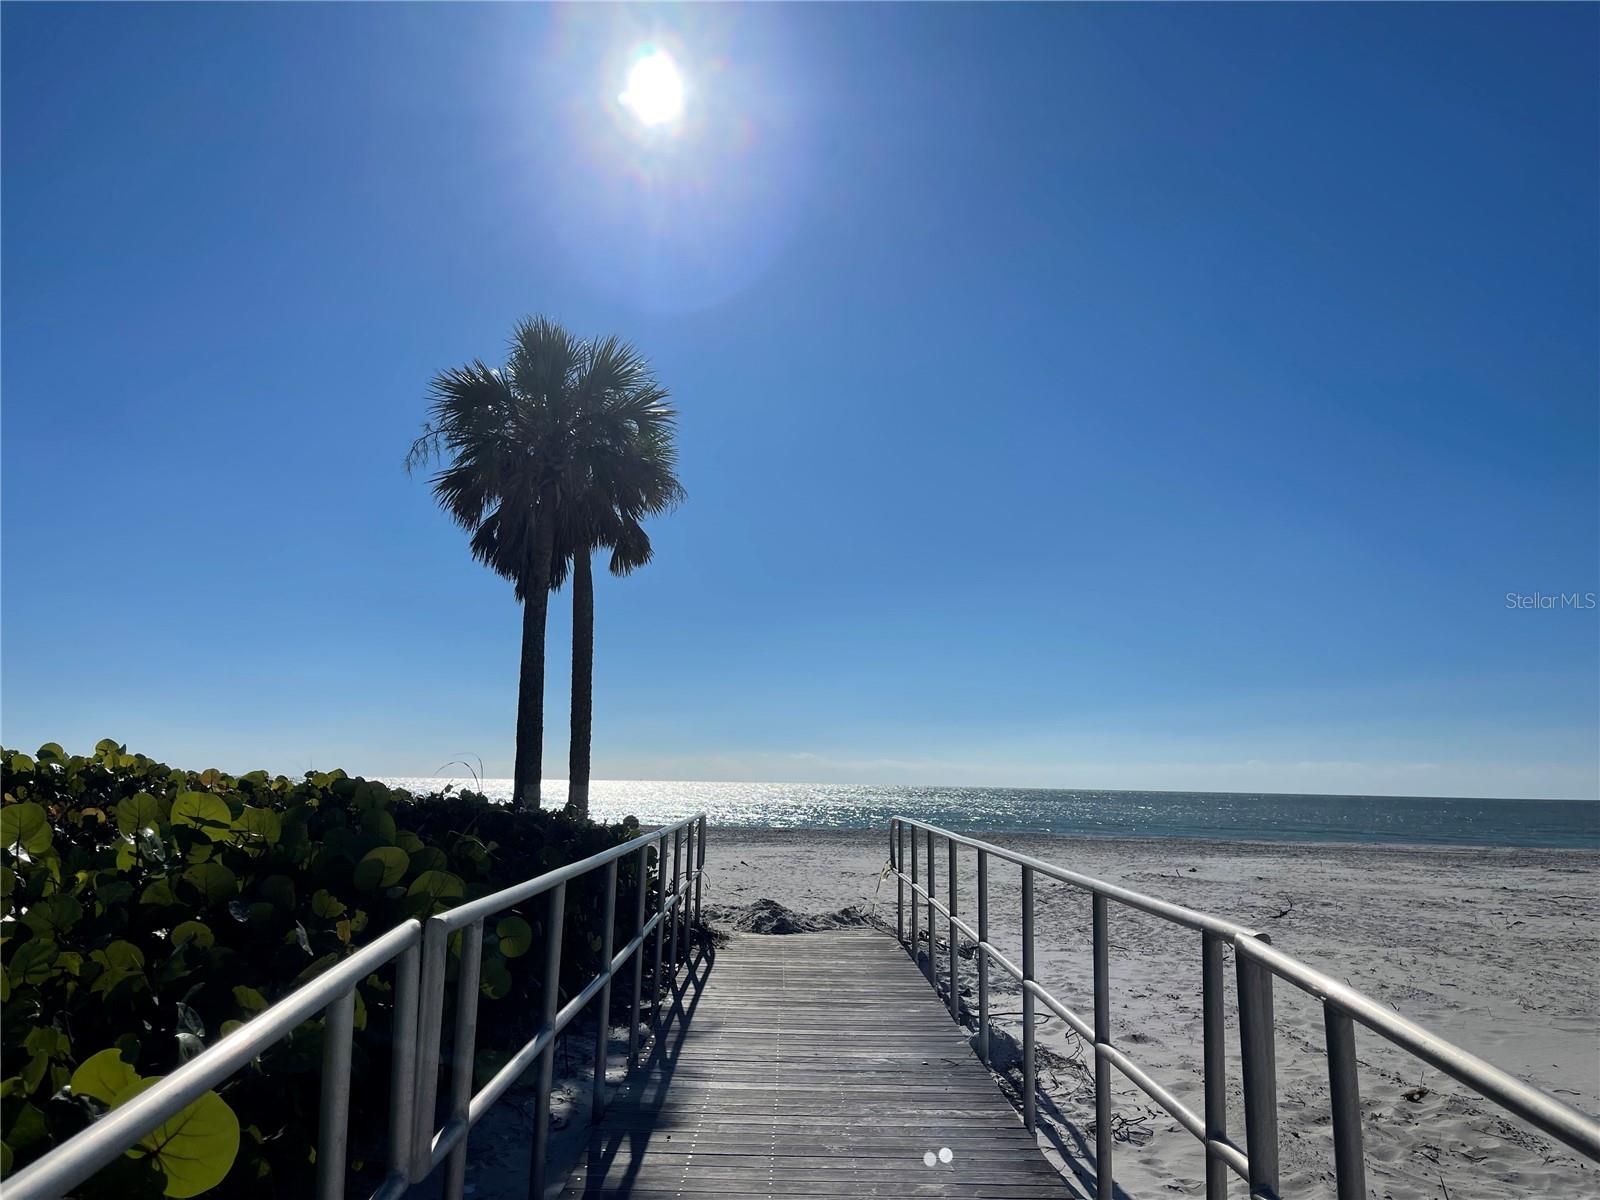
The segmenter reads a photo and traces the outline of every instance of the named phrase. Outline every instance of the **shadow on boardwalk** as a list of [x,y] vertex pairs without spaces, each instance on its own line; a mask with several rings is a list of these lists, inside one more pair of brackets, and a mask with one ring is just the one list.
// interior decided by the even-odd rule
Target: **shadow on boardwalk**
[[668,1025],[635,1080],[618,1094],[568,1181],[562,1197],[718,1197],[954,1197],[1032,1200],[1070,1195],[1072,1189],[1049,1165],[934,994],[892,937],[864,929],[780,936],[736,935],[719,954],[702,952],[673,990]]

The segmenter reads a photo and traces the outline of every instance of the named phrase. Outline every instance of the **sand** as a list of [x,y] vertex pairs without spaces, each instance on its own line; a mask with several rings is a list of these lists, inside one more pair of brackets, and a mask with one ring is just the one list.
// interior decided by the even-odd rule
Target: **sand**
[[[1340,978],[1496,1065],[1591,1113],[1600,1112],[1600,892],[1595,851],[1504,850],[998,837],[992,839],[1069,868],[1261,928],[1283,949]],[[1357,1031],[1370,1194],[1394,1199],[1600,1195],[1600,1169],[1370,1033]],[[810,915],[872,905],[892,927],[895,915],[894,885],[879,882],[886,853],[885,833],[712,830],[706,893],[724,923],[761,899]],[[1201,1110],[1199,936],[1115,905],[1111,913],[1114,1041],[1195,1110]],[[1275,992],[1283,1193],[1290,1196],[1333,1196],[1332,1153],[1320,1006],[1281,981]],[[1118,1074],[1116,1179],[1129,1196],[1204,1195],[1203,1157],[1193,1137]],[[1093,1013],[1088,897],[1058,883],[1039,883],[1036,947],[1041,981],[1078,1013]],[[1093,1147],[1092,1079],[1074,1034],[1052,1017],[1039,1026],[1048,1125],[1043,1138],[1070,1181],[1077,1146]],[[991,875],[991,935],[1016,961],[1021,957],[1016,868],[996,866]],[[1020,1037],[1020,993],[998,968],[990,974],[996,1025]],[[1230,1131],[1243,1142],[1236,1027],[1230,1012]],[[974,912],[975,865],[969,853],[960,861],[960,908]],[[960,966],[968,1003],[976,1008],[974,964],[966,958]]]

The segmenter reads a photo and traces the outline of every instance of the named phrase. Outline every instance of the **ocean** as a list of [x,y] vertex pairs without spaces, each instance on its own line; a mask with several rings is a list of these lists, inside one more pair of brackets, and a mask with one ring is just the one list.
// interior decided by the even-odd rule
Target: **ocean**
[[[713,826],[885,830],[890,815],[905,815],[968,834],[1028,832],[1097,837],[1164,837],[1232,840],[1460,845],[1600,849],[1600,804],[1587,801],[1072,790],[659,781],[594,781],[591,786],[591,813],[598,820],[616,821],[630,815],[651,827],[705,810]],[[480,790],[493,800],[509,800],[512,780],[440,778],[385,778],[387,784],[420,794],[450,786]],[[565,780],[547,780],[544,789],[544,805],[557,808],[566,800]]]

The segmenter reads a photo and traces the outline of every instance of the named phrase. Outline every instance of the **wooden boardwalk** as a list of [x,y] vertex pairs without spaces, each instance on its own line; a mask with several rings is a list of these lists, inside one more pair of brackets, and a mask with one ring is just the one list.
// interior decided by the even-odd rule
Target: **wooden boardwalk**
[[561,1196],[631,1196],[643,1198],[882,1197],[1042,1198],[1069,1195],[928,984],[891,936],[854,930],[781,936],[740,935],[698,965],[678,996],[679,1008],[647,1067],[615,1098]]

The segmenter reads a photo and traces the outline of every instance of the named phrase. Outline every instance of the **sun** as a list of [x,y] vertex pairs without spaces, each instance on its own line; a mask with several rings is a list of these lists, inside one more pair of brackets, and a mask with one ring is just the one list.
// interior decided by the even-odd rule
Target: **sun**
[[659,126],[673,121],[681,115],[684,107],[684,82],[678,67],[668,53],[650,46],[635,60],[628,74],[626,89],[617,98],[644,126]]

